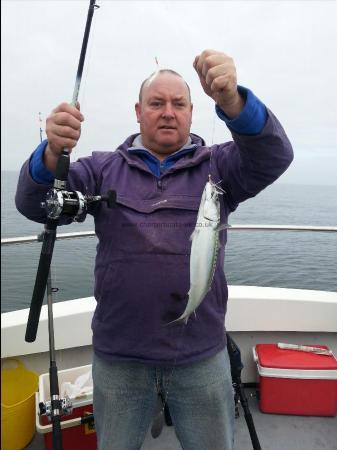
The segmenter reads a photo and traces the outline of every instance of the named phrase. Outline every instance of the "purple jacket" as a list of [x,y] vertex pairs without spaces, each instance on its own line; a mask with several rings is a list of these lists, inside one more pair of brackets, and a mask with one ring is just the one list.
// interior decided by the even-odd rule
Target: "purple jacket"
[[[109,210],[105,203],[95,206],[90,212],[95,217],[95,229],[98,239],[95,273],[95,296],[97,304],[92,323],[94,351],[105,360],[124,359],[159,365],[191,363],[213,355],[225,347],[224,322],[228,295],[224,269],[224,244],[221,248],[211,290],[186,325],[178,324],[167,326],[168,322],[179,317],[186,307],[186,295],[189,289],[189,259],[191,244],[189,238],[195,226],[197,214],[203,189],[210,173],[214,182],[220,182],[226,194],[221,197],[221,223],[227,223],[228,215],[243,201],[255,195],[278,178],[288,167],[293,158],[291,145],[282,127],[273,114],[269,110],[267,123],[259,135],[253,136],[233,135],[234,142],[207,147],[201,138],[192,134],[192,140],[196,145],[196,152],[184,156],[157,179],[139,157],[128,152],[135,135],[131,136],[114,152],[93,152],[91,157],[82,158],[71,164],[68,189],[98,195],[112,189],[117,190],[117,207]],[[45,221],[44,212],[39,206],[50,186],[38,184],[30,177],[27,160],[21,171],[16,198],[17,209],[28,218],[40,222]],[[226,241],[226,231],[222,231],[220,238],[223,245]]]

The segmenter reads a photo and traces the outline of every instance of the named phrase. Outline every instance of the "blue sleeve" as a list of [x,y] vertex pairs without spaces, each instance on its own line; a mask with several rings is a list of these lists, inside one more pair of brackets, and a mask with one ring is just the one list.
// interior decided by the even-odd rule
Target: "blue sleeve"
[[44,140],[36,149],[32,155],[29,164],[29,168],[30,174],[34,181],[40,184],[49,184],[53,183],[54,179],[54,175],[45,167],[43,160],[43,155],[48,142],[47,140]]
[[257,135],[261,132],[265,125],[268,117],[266,106],[248,89],[238,85],[238,90],[242,98],[245,98],[245,105],[240,115],[232,119],[227,116],[218,105],[215,106],[218,117],[225,122],[229,129],[240,135]]

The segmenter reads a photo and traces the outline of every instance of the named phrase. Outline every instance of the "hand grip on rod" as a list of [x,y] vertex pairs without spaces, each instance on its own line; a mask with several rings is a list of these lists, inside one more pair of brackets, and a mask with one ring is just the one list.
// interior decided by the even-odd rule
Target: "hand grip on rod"
[[[58,159],[55,174],[55,179],[56,183],[59,181],[66,183],[68,176],[70,164],[70,153],[68,149],[63,149]],[[60,187],[56,184],[54,182],[54,187],[56,188]],[[62,188],[66,188],[65,184]]]
[[61,404],[59,396],[58,374],[55,361],[51,361],[51,365],[49,370],[50,382],[51,408],[51,419],[53,427],[52,433],[53,441],[53,450],[62,450],[62,444],[61,421]]
[[43,241],[38,268],[31,303],[27,325],[25,339],[27,342],[31,342],[35,341],[44,297],[52,258],[54,245],[56,237],[56,233],[57,221],[48,220],[43,236]]

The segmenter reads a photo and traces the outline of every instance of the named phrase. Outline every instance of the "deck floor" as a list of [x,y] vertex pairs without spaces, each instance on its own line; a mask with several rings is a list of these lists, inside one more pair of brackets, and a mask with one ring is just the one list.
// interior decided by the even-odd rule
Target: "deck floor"
[[[259,411],[257,398],[249,396],[254,392],[250,389],[246,389],[246,395],[248,396],[250,408],[260,442],[262,450],[337,450],[337,417],[307,417],[303,416],[264,414]],[[165,426],[162,433],[157,439],[153,439],[149,430],[141,450],[181,450],[181,447],[175,435],[174,428]],[[236,421],[235,450],[252,450],[252,446],[247,426],[244,417],[243,412],[240,407],[240,416]],[[36,433],[34,440],[25,448],[28,450],[44,450],[43,436]]]

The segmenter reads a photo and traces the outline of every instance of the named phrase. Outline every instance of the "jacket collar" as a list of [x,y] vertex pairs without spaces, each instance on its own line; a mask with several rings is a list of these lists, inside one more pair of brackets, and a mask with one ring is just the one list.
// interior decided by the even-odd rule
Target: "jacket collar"
[[[210,149],[206,146],[204,141],[200,136],[190,133],[191,143],[188,147],[185,147],[168,157],[169,158],[177,158],[173,166],[164,173],[163,176],[174,171],[198,165],[200,163],[210,157]],[[117,152],[124,158],[129,165],[150,173],[152,173],[146,164],[134,150],[138,149],[146,152],[146,149],[133,148],[132,145],[135,139],[140,134],[133,134],[126,139],[126,141],[117,148]]]

